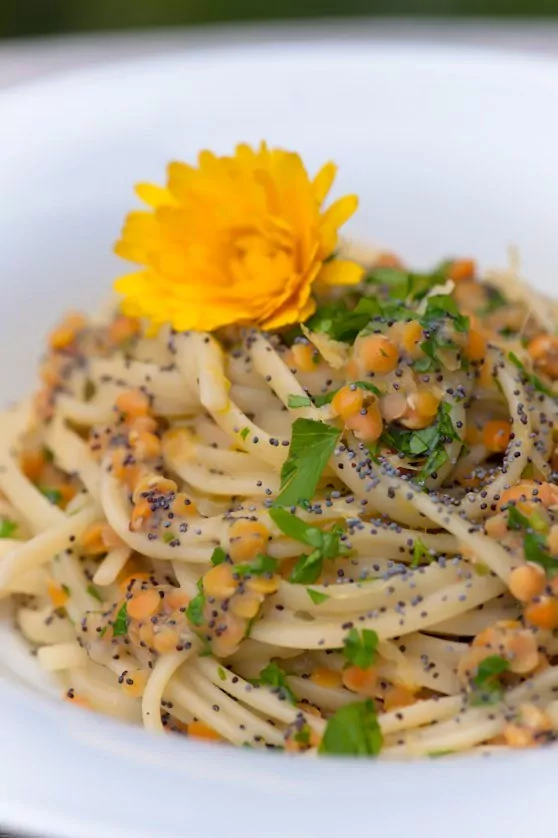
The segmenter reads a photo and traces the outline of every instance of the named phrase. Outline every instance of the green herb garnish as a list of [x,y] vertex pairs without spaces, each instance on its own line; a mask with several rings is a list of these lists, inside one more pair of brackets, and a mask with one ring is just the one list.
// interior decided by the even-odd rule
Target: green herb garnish
[[224,668],[220,666],[219,666],[217,670],[218,676],[221,681],[225,681],[227,680],[227,676]]
[[526,561],[536,563],[553,576],[558,570],[558,560],[549,553],[546,546],[546,538],[544,532],[544,518],[541,526],[541,517],[534,512],[532,518],[524,515],[514,506],[509,506],[508,511],[508,518],[507,522],[509,530],[524,531],[523,542],[523,547]]
[[51,449],[45,445],[43,445],[41,449],[42,454],[43,458],[46,463],[51,463],[54,461],[54,457],[53,453]]
[[100,602],[104,601],[103,597],[97,588],[93,584],[89,584],[86,589],[88,594]]
[[378,723],[374,703],[369,699],[363,702],[357,702],[343,706],[329,719],[319,749],[320,754],[366,756],[375,756],[380,752],[383,740],[381,730]]
[[413,545],[413,556],[409,567],[416,568],[425,560],[430,564],[433,560],[432,556],[429,553],[428,548],[420,538],[415,538]]
[[254,685],[271,687],[273,692],[279,696],[282,700],[285,700],[292,704],[296,704],[296,698],[289,686],[287,680],[286,675],[276,662],[272,662],[261,671],[258,678],[251,681]]
[[2,519],[0,522],[0,538],[10,538],[18,528],[18,524],[10,519]]
[[292,394],[288,396],[288,407],[292,409],[310,407],[314,404],[309,396],[305,396],[295,395]]
[[250,432],[250,431],[249,427],[244,427],[240,432],[239,434],[243,441],[245,441]]
[[331,597],[328,595],[310,588],[306,588],[307,593],[310,598],[314,604],[318,605],[328,600]]
[[503,692],[502,685],[498,679],[498,676],[509,670],[509,661],[498,655],[492,655],[482,660],[477,669],[477,674],[473,677],[471,681],[474,691],[471,702],[474,705],[492,704],[497,703],[501,700]]
[[476,312],[480,316],[486,316],[507,305],[508,301],[507,299],[498,288],[487,283],[484,287],[487,298],[487,303]]
[[212,565],[215,566],[224,563],[227,559],[227,555],[225,551],[220,547],[216,547],[213,551],[212,555],[210,560]]
[[127,605],[125,601],[117,613],[116,619],[113,626],[113,636],[122,636],[127,634],[128,628]]
[[60,490],[55,488],[50,487],[38,486],[40,491],[54,506],[60,503],[62,499],[62,494]]
[[557,396],[548,386],[543,383],[539,377],[532,373],[528,372],[525,366],[514,352],[509,352],[508,355],[509,360],[519,369],[527,383],[529,383],[535,390],[551,397],[556,398]]
[[445,262],[429,273],[410,272],[399,268],[390,268],[386,267],[374,269],[366,278],[367,283],[378,285],[391,299],[404,300],[409,299],[420,300],[435,286],[445,281],[448,267],[450,263]]
[[204,621],[203,611],[205,606],[206,600],[205,594],[203,592],[203,582],[201,578],[197,583],[198,593],[189,603],[186,610],[186,615],[189,621],[195,626],[201,626]]
[[359,632],[356,628],[351,628],[344,640],[344,645],[343,652],[348,664],[356,666],[362,669],[368,669],[373,663],[376,657],[376,652],[379,638],[375,631],[367,629],[363,629]]
[[283,465],[281,472],[281,491],[276,500],[276,504],[286,506],[293,506],[299,504],[301,500],[309,501],[314,495],[318,482],[325,467],[334,450],[340,435],[340,430],[324,423],[308,419],[296,419],[292,427],[292,436],[287,459]]
[[241,577],[248,576],[261,576],[266,574],[273,575],[277,570],[277,560],[267,555],[260,554],[249,563],[235,564],[232,567],[233,574]]
[[349,310],[345,304],[340,301],[334,305],[319,306],[314,315],[307,321],[306,326],[310,331],[325,334],[333,340],[352,343],[363,328],[367,326],[372,318],[382,316],[381,306],[376,301],[363,298],[353,310]]
[[269,510],[270,516],[282,532],[297,541],[314,548],[310,554],[302,556],[292,570],[290,577],[291,583],[310,584],[315,583],[321,574],[324,560],[348,554],[348,550],[340,541],[343,531],[339,525],[334,525],[330,531],[326,532],[316,527],[309,525],[286,510],[277,507]]
[[381,439],[384,444],[402,454],[411,460],[427,458],[418,475],[418,480],[422,482],[436,472],[447,462],[448,458],[445,446],[453,441],[460,439],[453,425],[450,414],[452,409],[447,402],[441,402],[434,423],[426,428],[414,431],[392,425],[385,430]]

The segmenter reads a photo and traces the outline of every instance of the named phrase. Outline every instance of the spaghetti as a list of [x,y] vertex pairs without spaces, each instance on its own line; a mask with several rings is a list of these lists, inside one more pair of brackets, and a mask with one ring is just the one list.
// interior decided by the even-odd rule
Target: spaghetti
[[110,309],[101,319],[72,314],[51,335],[37,396],[2,416],[0,465],[0,593],[13,599],[17,624],[47,670],[57,674],[69,701],[146,726],[239,745],[307,753],[375,755],[389,759],[482,750],[489,752],[553,741],[558,729],[558,506],[556,434],[558,349],[550,308],[508,274],[478,280],[473,262],[449,261],[427,274],[411,273],[394,258],[377,253],[364,261],[364,279],[344,292],[320,288],[317,311],[302,325],[265,332],[236,326],[211,333],[144,330],[143,322]]

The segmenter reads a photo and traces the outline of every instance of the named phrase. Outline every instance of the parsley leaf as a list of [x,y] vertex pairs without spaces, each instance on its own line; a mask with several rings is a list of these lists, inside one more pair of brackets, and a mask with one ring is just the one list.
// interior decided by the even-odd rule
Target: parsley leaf
[[270,516],[282,532],[292,538],[315,549],[309,554],[302,556],[292,570],[289,579],[292,583],[309,584],[315,583],[321,574],[324,559],[332,559],[348,553],[348,549],[340,541],[343,531],[339,525],[334,525],[329,532],[325,532],[318,528],[307,524],[286,510],[279,508],[271,508],[269,512]]
[[428,559],[429,564],[432,560],[432,559],[425,544],[420,538],[415,538],[413,545],[413,556],[409,567],[415,568],[419,566],[424,559]]
[[395,425],[386,428],[381,439],[384,444],[412,460],[427,458],[418,475],[418,481],[422,482],[438,470],[448,459],[448,455],[445,449],[446,444],[459,439],[450,416],[451,408],[448,403],[442,402],[439,407],[435,422],[426,428],[415,431],[401,428]]
[[89,584],[86,589],[88,594],[100,602],[104,601],[103,597],[97,588],[93,584]]
[[352,628],[344,639],[344,646],[343,653],[348,663],[362,669],[368,669],[373,663],[376,657],[376,651],[378,643],[378,636],[375,631],[367,629],[363,629],[360,633],[356,628]]
[[250,431],[249,427],[244,427],[240,432],[240,437],[241,437],[243,441],[245,441],[250,432]]
[[18,524],[10,519],[2,519],[0,522],[0,538],[9,538],[18,528]]
[[462,315],[454,298],[446,294],[432,296],[428,299],[425,313],[420,320],[422,326],[429,336],[421,343],[420,347],[425,356],[418,359],[413,365],[414,369],[420,372],[428,371],[439,366],[438,350],[446,348],[457,348],[453,342],[442,333],[442,328],[447,321],[451,319],[451,324],[456,331],[466,332],[470,324],[469,318]]
[[116,615],[116,619],[113,626],[113,636],[122,636],[127,634],[128,628],[127,605],[125,601]]
[[535,390],[551,397],[557,398],[555,393],[546,385],[542,382],[540,378],[534,374],[528,372],[525,366],[514,352],[509,352],[508,355],[509,360],[520,370],[527,383],[529,383]]
[[59,504],[62,499],[62,494],[60,490],[55,488],[43,486],[38,486],[40,492],[49,500],[51,504]]
[[546,539],[544,534],[537,530],[536,509],[532,518],[525,516],[515,506],[508,507],[508,528],[517,531],[524,530],[523,543],[523,547],[526,561],[535,563],[542,567],[545,571],[555,574],[558,570],[558,559],[554,558],[548,551],[546,547]]
[[324,423],[308,419],[296,419],[292,427],[292,436],[287,459],[283,465],[281,472],[281,491],[276,500],[277,504],[288,506],[296,505],[302,500],[310,500],[313,496],[322,473],[335,448],[341,432],[333,427]]
[[288,408],[294,409],[313,406],[313,403],[309,396],[303,396],[290,394],[288,398]]
[[498,676],[509,670],[509,661],[498,655],[492,655],[482,660],[477,669],[477,674],[473,677],[471,682],[474,688],[474,692],[471,703],[474,705],[491,704],[496,703],[501,700],[503,691],[502,686],[498,679]]
[[421,273],[409,272],[399,268],[390,268],[386,267],[374,269],[365,279],[367,283],[378,285],[391,299],[405,300],[410,297],[415,300],[422,299],[431,288],[444,282],[447,263],[443,264],[430,273]]
[[425,313],[421,321],[424,328],[430,331],[438,327],[448,317],[452,320],[452,324],[455,329],[460,332],[466,332],[469,328],[470,323],[469,318],[461,314],[455,299],[449,294],[434,295],[428,299]]
[[203,583],[201,579],[197,582],[198,588],[198,593],[189,603],[186,610],[186,615],[191,624],[198,627],[202,625],[204,621],[203,611],[205,606],[206,599],[203,590]]
[[323,754],[366,756],[375,756],[380,752],[383,740],[374,705],[372,701],[369,699],[363,702],[357,702],[343,706],[329,719],[318,751]]
[[311,331],[325,334],[333,340],[352,343],[363,328],[368,325],[371,318],[381,316],[381,306],[374,300],[367,300],[363,298],[353,310],[349,310],[346,304],[338,302],[334,305],[319,306],[315,313],[306,323],[307,328]]
[[486,304],[477,311],[478,316],[486,316],[507,305],[508,301],[504,294],[495,286],[485,283],[484,288],[487,300]]
[[226,561],[227,555],[225,551],[220,547],[216,547],[213,551],[212,555],[210,560],[212,565],[215,566],[220,564]]
[[218,676],[221,681],[225,681],[227,680],[227,676],[224,668],[220,666],[219,666],[217,670]]
[[310,588],[306,588],[307,593],[310,598],[314,604],[318,605],[328,600],[330,597],[329,595],[315,590]]
[[271,687],[273,692],[278,695],[279,699],[285,700],[294,705],[296,704],[296,698],[289,686],[285,674],[276,662],[272,662],[260,672],[259,677],[251,681],[254,685],[263,686],[267,686]]
[[243,577],[248,575],[253,576],[261,576],[267,574],[273,575],[277,569],[277,561],[268,555],[259,554],[255,559],[248,563],[240,564],[236,564],[232,566],[233,574]]

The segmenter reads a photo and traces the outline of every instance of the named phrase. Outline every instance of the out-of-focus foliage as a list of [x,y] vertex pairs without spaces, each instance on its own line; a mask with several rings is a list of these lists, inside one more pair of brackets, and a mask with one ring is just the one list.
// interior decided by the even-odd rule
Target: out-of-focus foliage
[[490,16],[513,15],[529,16],[558,14],[558,0],[0,0],[0,37],[6,37],[91,31],[183,26],[194,24],[220,22],[277,20],[335,16],[396,15],[485,15]]

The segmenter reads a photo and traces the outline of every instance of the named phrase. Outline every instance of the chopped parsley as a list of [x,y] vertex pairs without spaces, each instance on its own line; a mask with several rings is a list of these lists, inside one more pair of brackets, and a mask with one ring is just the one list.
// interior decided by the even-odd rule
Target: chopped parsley
[[203,582],[201,578],[197,583],[198,589],[198,593],[189,603],[186,610],[186,615],[191,624],[198,627],[203,624],[204,620],[203,612],[206,600],[205,595],[203,592]]
[[473,694],[471,703],[475,705],[492,704],[497,703],[501,700],[503,692],[502,685],[498,679],[499,675],[509,670],[509,662],[504,658],[499,655],[492,655],[482,660],[478,667],[476,675],[470,680],[473,688]]
[[380,752],[383,741],[373,702],[369,698],[365,701],[349,704],[342,707],[329,719],[319,749],[320,754],[326,754],[350,756],[375,756]]
[[343,653],[349,665],[353,665],[361,669],[368,669],[373,663],[376,657],[376,653],[378,642],[378,636],[375,631],[368,629],[363,629],[359,632],[356,628],[351,628],[344,640],[344,644]]
[[215,566],[224,563],[227,559],[227,555],[225,551],[220,547],[216,547],[213,551],[212,555],[210,560],[212,565]]
[[51,449],[45,445],[43,445],[41,449],[42,454],[43,458],[46,463],[52,463],[54,459],[54,457],[53,453]]
[[334,450],[340,435],[339,430],[322,422],[301,418],[294,421],[292,428],[292,436],[287,459],[283,465],[281,472],[281,490],[276,500],[277,505],[290,506],[299,504],[301,500],[309,501],[314,495],[318,482],[325,467]]
[[272,662],[261,671],[257,679],[252,680],[253,684],[259,686],[266,686],[271,687],[273,692],[281,699],[287,701],[292,704],[296,704],[296,698],[289,686],[284,672],[276,662]]
[[425,357],[420,358],[412,365],[417,372],[426,372],[440,366],[438,354],[439,349],[457,349],[456,344],[443,334],[442,328],[447,322],[448,318],[451,319],[451,324],[458,332],[466,332],[469,327],[469,318],[461,315],[455,299],[448,294],[432,296],[428,299],[426,310],[420,321],[421,325],[429,337],[419,345]]
[[400,268],[379,267],[373,270],[365,279],[366,283],[377,285],[392,299],[403,300],[410,298],[414,300],[420,300],[435,286],[445,281],[449,263],[445,262],[429,273],[422,273],[410,272]]
[[260,554],[249,563],[235,564],[232,567],[233,573],[241,577],[248,576],[261,576],[266,574],[273,575],[277,570],[277,560],[267,555]]
[[437,471],[448,461],[448,455],[444,446],[460,438],[454,427],[450,416],[451,408],[447,402],[441,402],[438,411],[436,418],[432,425],[420,430],[410,430],[401,428],[393,424],[385,429],[381,439],[385,445],[402,454],[411,460],[426,459],[418,475],[418,480],[422,482]]
[[307,587],[306,589],[307,593],[311,600],[314,604],[318,605],[328,600],[330,597],[329,595],[313,589]]
[[370,299],[362,298],[354,309],[350,310],[345,303],[339,301],[334,305],[319,306],[315,313],[305,324],[310,331],[326,334],[331,340],[353,343],[358,335],[368,324],[373,317],[380,317],[382,313],[381,307],[377,301]]
[[420,538],[415,538],[413,546],[413,551],[412,560],[409,567],[415,568],[419,566],[423,561],[427,561],[427,563],[431,563],[433,559],[424,543]]
[[523,547],[526,561],[535,563],[554,576],[558,571],[558,559],[554,558],[547,550],[545,533],[546,523],[534,510],[530,518],[524,515],[514,506],[509,506],[508,511],[508,517],[507,524],[509,529],[517,531],[523,531]]
[[100,592],[93,584],[89,584],[86,589],[88,594],[100,602],[104,601],[103,597]]
[[217,670],[218,676],[221,681],[225,681],[227,680],[227,676],[224,668],[220,666],[219,666]]
[[284,534],[306,545],[314,548],[310,554],[302,556],[294,567],[289,578],[292,583],[313,584],[321,575],[324,559],[333,559],[339,556],[345,555],[349,552],[347,547],[340,542],[343,531],[340,526],[336,524],[327,532],[306,523],[283,508],[271,508],[269,512],[270,516],[274,522]]
[[168,544],[169,544],[174,541],[176,537],[174,533],[169,531],[165,531],[167,532],[164,532],[162,537],[164,542]]
[[113,636],[122,636],[127,635],[128,627],[127,604],[125,601],[117,613],[116,619],[113,626]]
[[0,538],[10,538],[18,528],[18,524],[10,519],[0,519]]
[[66,596],[70,596],[71,595],[71,591],[70,588],[66,584],[62,584],[61,587]]
[[502,292],[495,286],[489,284],[485,284],[484,289],[486,293],[487,303],[476,312],[480,316],[486,316],[507,305],[508,301]]
[[304,748],[310,747],[311,735],[311,730],[308,724],[306,722],[301,728],[294,733],[293,740]]
[[525,366],[514,352],[509,352],[508,355],[509,360],[519,369],[527,383],[529,383],[535,390],[551,397],[556,398],[556,394],[546,385],[542,382],[540,378],[534,374],[528,372]]
[[56,505],[60,503],[62,499],[62,494],[60,490],[55,488],[43,486],[38,486],[40,492],[49,500],[51,504]]
[[308,407],[310,407],[314,404],[309,396],[303,396],[290,394],[288,398],[288,408],[293,409]]
[[239,434],[243,441],[245,441],[248,436],[250,432],[250,431],[249,427],[244,427],[240,432],[240,434]]

